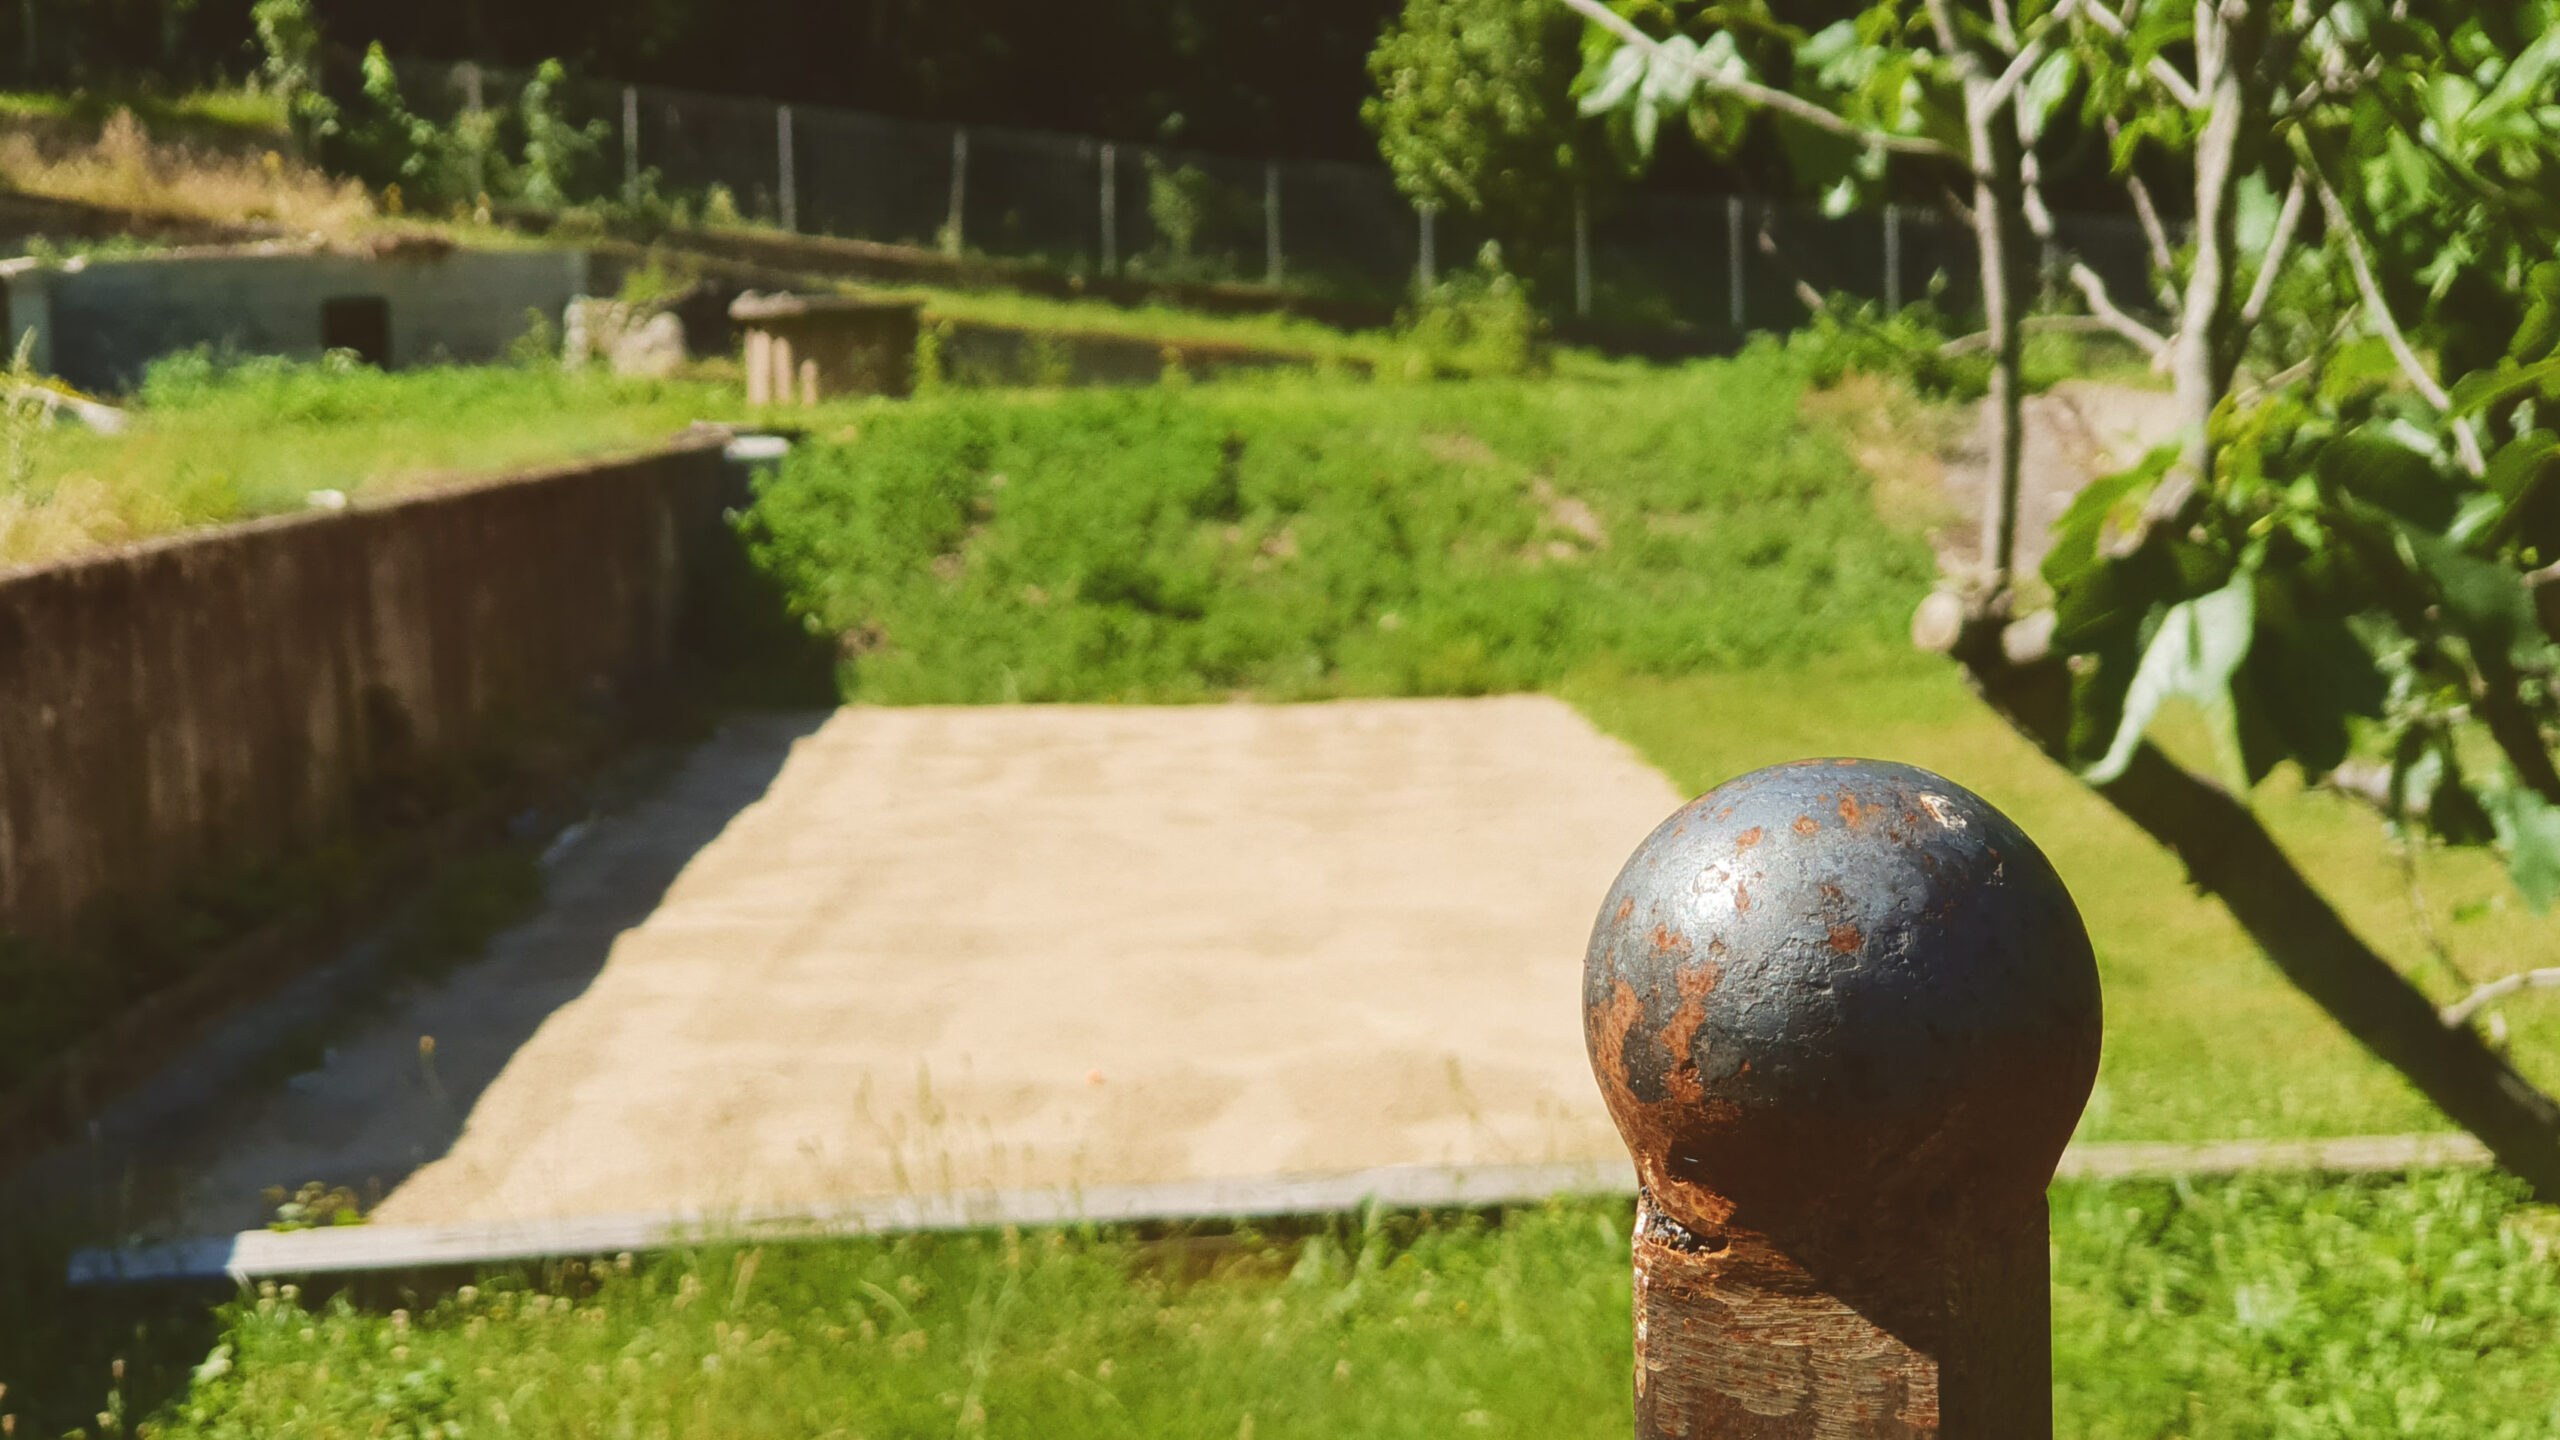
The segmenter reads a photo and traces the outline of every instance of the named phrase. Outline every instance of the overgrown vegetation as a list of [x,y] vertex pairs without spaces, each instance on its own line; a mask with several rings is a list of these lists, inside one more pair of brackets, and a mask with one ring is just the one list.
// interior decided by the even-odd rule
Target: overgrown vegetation
[[1795,423],[1800,376],[1776,351],[1627,383],[1504,382],[1398,389],[1308,380],[1156,392],[954,397],[870,411],[852,432],[802,448],[762,490],[752,519],[755,545],[804,616],[845,644],[848,693],[894,702],[1210,698],[1241,690],[1276,699],[1353,694],[1466,694],[1536,687],[1593,664],[1664,675],[1776,662],[1889,641],[1927,581],[1926,549],[1876,520],[1862,478],[1832,443]]
[[[1418,1437],[1475,1434],[1615,1440],[1629,1432],[1626,1205],[1594,1200],[1513,1212],[1502,1224],[1375,1214],[1300,1238],[1247,1233],[1149,1241],[1113,1234],[1009,1233],[700,1251],[489,1279],[415,1310],[369,1311],[272,1287],[231,1307],[225,1334],[154,1428],[161,1436],[713,1433],[737,1437],[835,1435]],[[2064,1185],[2055,1201],[2057,1432],[2074,1435],[2526,1437],[2560,1426],[2560,1287],[2551,1214],[2518,1205],[2511,1185],[2475,1173],[2368,1182],[2294,1180]],[[49,1424],[86,1423],[98,1401],[45,1398]]]

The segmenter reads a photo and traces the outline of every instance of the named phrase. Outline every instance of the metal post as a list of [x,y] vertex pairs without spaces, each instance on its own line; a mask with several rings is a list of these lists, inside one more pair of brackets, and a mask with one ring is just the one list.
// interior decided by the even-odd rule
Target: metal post
[[1100,149],[1101,272],[1108,277],[1118,271],[1117,200],[1116,191],[1116,146],[1105,142]]
[[1282,240],[1280,167],[1277,162],[1266,162],[1264,205],[1266,255],[1266,284],[1275,288],[1283,282],[1284,260]]
[[1888,203],[1884,209],[1884,299],[1888,314],[1898,313],[1902,307],[1902,254],[1901,213],[1898,206]]
[[[485,98],[482,72],[475,62],[463,62],[455,67],[454,75],[463,92],[463,107],[465,115],[476,119],[484,112]],[[485,201],[487,184],[485,148],[475,142],[469,152],[473,174],[472,185],[475,202]]]
[[1586,1041],[1607,1104],[1633,1155],[1640,1185],[1633,1246],[1635,1434],[1641,1439],[1820,1435],[1848,1440],[2039,1440],[2052,1435],[2047,1186],[2091,1088],[2099,1054],[2102,1003],[2090,943],[2067,890],[2035,845],[1990,804],[1930,772],[1886,762],[1823,760],[1778,767],[1732,781],[1675,815],[1634,854],[1603,903],[1583,977]]
[[966,127],[958,127],[954,130],[948,216],[942,245],[947,254],[956,257],[961,253],[964,241],[964,210],[969,148],[969,136]]
[[625,85],[622,97],[622,130],[625,179],[625,204],[636,204],[639,198],[640,176],[639,100],[636,86]]
[[793,112],[789,105],[777,106],[776,121],[779,219],[781,228],[787,232],[796,232],[798,228]]
[[1417,206],[1419,221],[1419,248],[1417,272],[1418,288],[1426,292],[1436,284],[1436,207],[1426,203]]
[[1728,265],[1730,326],[1737,337],[1746,333],[1747,321],[1745,298],[1744,225],[1744,201],[1737,195],[1728,199]]
[[1585,193],[1577,186],[1573,195],[1575,309],[1577,318],[1588,320],[1592,307],[1592,281],[1588,206]]

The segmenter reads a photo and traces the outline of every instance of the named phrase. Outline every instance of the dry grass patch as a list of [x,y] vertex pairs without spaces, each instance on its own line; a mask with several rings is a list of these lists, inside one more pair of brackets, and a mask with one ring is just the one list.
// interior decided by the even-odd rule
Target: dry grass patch
[[158,141],[131,109],[118,109],[91,140],[60,124],[15,121],[0,142],[0,183],[27,194],[68,201],[181,216],[227,224],[266,225],[291,232],[341,238],[361,233],[377,218],[373,203],[361,183],[336,179],[273,148],[254,153],[207,143]]

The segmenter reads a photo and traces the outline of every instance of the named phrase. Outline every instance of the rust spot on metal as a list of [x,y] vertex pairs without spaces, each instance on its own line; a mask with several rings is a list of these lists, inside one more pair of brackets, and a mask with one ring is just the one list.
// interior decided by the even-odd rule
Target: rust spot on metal
[[1595,1031],[1595,1070],[1613,1111],[1624,1115],[1644,1108],[1634,1095],[1625,1062],[1626,1045],[1642,1019],[1642,1003],[1630,985],[1623,978],[1615,984],[1609,1005]]
[[1666,924],[1657,924],[1651,936],[1652,945],[1657,953],[1671,953],[1686,954],[1692,947],[1692,942],[1688,937],[1673,930]]
[[1854,793],[1844,788],[1837,807],[1845,824],[1854,829],[1860,825],[1867,811],[1867,807],[1862,806]]
[[1843,954],[1855,953],[1864,943],[1864,936],[1853,924],[1833,924],[1829,929],[1828,937],[1831,947],[1836,951]]
[[1735,907],[1737,911],[1748,912],[1751,907],[1751,900],[1747,885],[1738,883],[1735,887]]
[[1635,906],[1635,902],[1632,894],[1623,898],[1613,918],[1613,923],[1624,923],[1633,913]]
[[1819,822],[1808,814],[1797,819],[1792,827],[1797,834],[1808,837],[1815,835],[1820,830]]
[[1707,1022],[1707,1004],[1721,977],[1721,967],[1711,962],[1680,971],[1675,978],[1680,1001],[1669,1024],[1661,1031],[1660,1042],[1668,1064],[1664,1079],[1675,1103],[1696,1106],[1705,1096],[1693,1052],[1696,1034]]
[[1755,827],[1736,837],[1736,852],[1747,850],[1761,842],[1764,832],[1761,827]]

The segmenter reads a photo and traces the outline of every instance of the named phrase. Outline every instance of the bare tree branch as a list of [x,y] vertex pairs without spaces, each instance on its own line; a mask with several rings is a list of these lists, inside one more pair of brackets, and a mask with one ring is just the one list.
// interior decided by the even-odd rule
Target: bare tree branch
[[[2144,231],[2154,269],[2167,284],[2175,269],[2174,247],[2147,186],[2138,175],[2128,170],[2124,178],[2125,187]],[[2111,145],[2119,139],[2122,126],[2112,115],[2104,123]]]
[[2068,275],[2087,300],[2096,318],[2110,330],[2134,343],[2156,361],[2168,353],[2171,343],[2168,338],[2125,313],[2113,303],[2103,279],[2083,263],[2074,262]]
[[2462,1000],[2439,1011],[2439,1019],[2449,1029],[2460,1029],[2481,1009],[2498,1000],[2528,989],[2560,989],[2560,968],[2544,968],[2511,975],[2480,985]]
[[2272,294],[2273,287],[2295,237],[2306,199],[2306,184],[2303,172],[2297,168],[2251,291],[2243,306],[2240,317],[2243,326],[2253,326],[2260,318]]
[[2036,24],[2034,35],[2024,47],[2019,49],[2003,73],[1994,80],[1986,99],[1994,108],[2005,103],[2050,51],[2048,40],[2052,29],[2066,23],[2074,11],[2079,8],[2080,0],[2062,0],[2061,4]]
[[[2204,102],[2198,85],[2190,81],[2163,58],[2155,56],[2146,65],[2145,72],[2181,105],[2189,110],[2202,109]],[[2118,40],[2128,38],[2128,22],[2108,12],[2100,4],[2082,7],[2081,11]]]
[[[1862,127],[1810,101],[1776,88],[1726,77],[1712,67],[1692,60],[1680,62],[1709,90],[1742,99],[1823,130],[1886,151],[1963,162],[1964,155],[1931,139],[1898,135]],[[1563,4],[1655,58],[1673,58],[1664,46],[1597,0],[1563,0]]]
[[[2369,319],[2377,327],[2407,380],[2439,412],[2451,410],[2451,397],[2427,370],[2401,330],[2382,292],[2352,218],[2305,144],[2303,157],[2329,221],[2345,253]],[[2457,421],[2452,425],[2460,458],[2467,471],[2476,478],[2487,468],[2475,433],[2467,422]]]
[[[2075,315],[2039,315],[2021,318],[2020,327],[2025,333],[2116,333],[2114,327],[2102,317]],[[1990,348],[1994,340],[1989,331],[1981,331],[1947,340],[1939,349],[1940,356],[1952,358]]]

